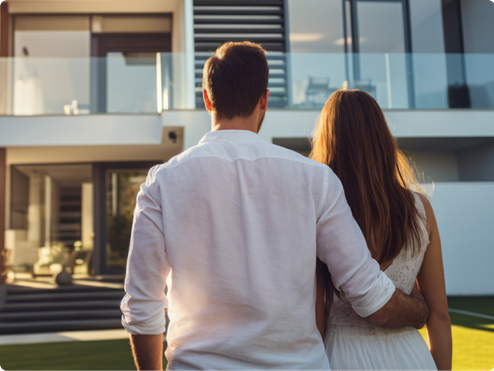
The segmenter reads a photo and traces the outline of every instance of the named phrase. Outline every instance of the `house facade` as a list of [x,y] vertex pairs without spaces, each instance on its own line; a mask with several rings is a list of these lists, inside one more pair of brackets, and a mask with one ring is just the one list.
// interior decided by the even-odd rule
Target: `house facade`
[[429,193],[441,233],[448,295],[494,295],[491,267],[494,257],[494,22],[494,4],[489,0],[164,0],[24,1],[8,0],[0,6],[0,172],[4,181],[0,187],[0,238],[8,252],[9,274],[24,277],[51,275],[66,265],[74,275],[88,276],[120,275],[124,273],[136,193],[150,168],[195,145],[210,128],[209,116],[202,103],[202,65],[215,49],[225,41],[255,41],[268,50],[270,103],[260,135],[267,141],[307,155],[317,116],[329,96],[343,85],[368,91],[383,109],[400,148],[413,159]]

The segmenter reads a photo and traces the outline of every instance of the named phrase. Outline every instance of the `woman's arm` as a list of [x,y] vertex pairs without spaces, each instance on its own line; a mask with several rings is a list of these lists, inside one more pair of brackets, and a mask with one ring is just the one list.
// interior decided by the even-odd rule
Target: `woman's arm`
[[448,311],[442,255],[440,237],[434,213],[429,202],[425,197],[420,195],[425,208],[427,219],[427,227],[430,241],[425,254],[421,269],[417,277],[419,288],[423,295],[429,308],[429,318],[426,325],[430,349],[438,370],[451,370],[452,364],[452,346],[451,323]]

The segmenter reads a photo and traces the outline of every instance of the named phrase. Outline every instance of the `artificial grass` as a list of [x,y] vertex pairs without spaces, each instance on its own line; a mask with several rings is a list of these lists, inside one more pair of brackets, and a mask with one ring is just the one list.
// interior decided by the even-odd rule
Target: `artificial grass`
[[[0,346],[0,366],[5,370],[136,370],[132,357],[129,340],[109,340],[107,341],[89,341],[12,345]],[[164,368],[166,365],[166,359],[164,359]]]
[[[0,346],[0,366],[5,370],[135,370],[128,339],[103,341],[71,342],[15,345]],[[453,345],[453,370],[492,370],[494,366],[494,321],[450,312],[452,323]],[[450,308],[459,309],[489,315],[494,315],[494,297],[450,297],[448,300]],[[420,330],[425,339],[425,329]],[[164,358],[164,367],[166,367],[166,359]]]
[[[451,312],[450,316],[452,324],[453,350],[453,370],[490,370],[494,369],[494,320],[485,319]],[[449,308],[457,309],[494,316],[494,297],[449,297],[448,302]],[[420,331],[426,340],[426,333],[425,328]]]

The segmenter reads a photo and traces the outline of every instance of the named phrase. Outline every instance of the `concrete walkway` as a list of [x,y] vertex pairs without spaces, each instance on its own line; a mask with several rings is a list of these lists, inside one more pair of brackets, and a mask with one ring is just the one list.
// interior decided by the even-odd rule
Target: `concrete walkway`
[[128,339],[129,337],[127,331],[123,329],[115,329],[111,330],[103,330],[81,331],[62,332],[54,333],[23,334],[3,335],[0,336],[0,346],[4,345],[23,344],[58,342],[88,341],[107,340]]

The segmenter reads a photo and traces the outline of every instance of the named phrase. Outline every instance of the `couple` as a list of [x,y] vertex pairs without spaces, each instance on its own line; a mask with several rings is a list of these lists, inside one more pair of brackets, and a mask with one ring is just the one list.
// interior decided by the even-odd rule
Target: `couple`
[[[126,295],[122,302],[122,323],[130,334],[136,364],[139,369],[161,369],[166,307],[169,318],[166,355],[169,370],[204,369],[430,369],[451,367],[451,341],[439,236],[431,207],[424,197],[409,191],[416,183],[409,166],[397,148],[378,105],[368,94],[358,91],[338,91],[327,103],[321,114],[311,160],[291,151],[265,142],[257,135],[263,121],[268,101],[268,67],[264,50],[254,43],[224,43],[204,66],[204,100],[212,120],[212,131],[206,134],[197,145],[151,170],[137,197],[125,285]],[[427,322],[432,356],[417,330]],[[414,285],[417,277],[420,291]]]

